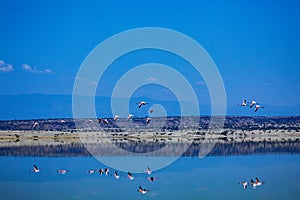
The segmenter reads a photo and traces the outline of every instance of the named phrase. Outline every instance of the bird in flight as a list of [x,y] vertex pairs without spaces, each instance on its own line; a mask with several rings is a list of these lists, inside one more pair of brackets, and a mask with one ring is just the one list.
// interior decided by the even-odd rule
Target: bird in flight
[[129,120],[135,115],[129,114],[127,118]]
[[119,117],[119,115],[115,115],[114,117],[114,121],[116,121]]
[[40,123],[36,122],[34,123],[32,128],[35,129],[36,129],[39,124]]
[[143,101],[140,102],[136,104],[140,105],[137,107],[140,108],[144,105],[149,104],[147,102]]
[[104,119],[103,121],[107,126],[109,123],[110,122],[106,119]]
[[255,107],[255,110],[253,111],[257,112],[259,108],[265,108],[259,104],[258,103]]
[[247,106],[247,101],[245,100],[243,100],[242,104],[237,104],[240,106]]
[[257,102],[253,100],[252,100],[250,104],[250,108],[252,108]]

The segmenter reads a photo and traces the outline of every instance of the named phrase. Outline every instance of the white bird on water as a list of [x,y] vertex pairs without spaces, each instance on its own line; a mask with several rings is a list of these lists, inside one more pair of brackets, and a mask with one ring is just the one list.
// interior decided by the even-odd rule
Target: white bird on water
[[148,167],[147,166],[146,173],[149,175],[152,173],[150,168]]
[[138,190],[141,194],[145,194],[151,190],[149,190],[145,189],[140,186],[139,185],[139,190]]
[[242,187],[245,189],[247,189],[247,185],[248,185],[247,181],[245,181],[243,182],[238,183],[244,186]]
[[133,176],[129,171],[127,177],[130,179],[128,180],[133,180],[135,178]]
[[40,172],[40,171],[36,165],[34,165],[33,168],[33,172],[37,173]]
[[107,168],[105,168],[104,171],[106,175],[107,177],[109,173],[109,169]]
[[257,177],[256,176],[256,181],[254,182],[252,178],[251,180],[251,184],[253,187],[254,188],[258,187],[256,186],[260,186],[264,183],[262,181],[261,183]]
[[62,169],[60,169],[56,171],[60,174],[64,174],[68,173],[68,170]]
[[85,171],[89,174],[94,174],[96,170],[92,169]]
[[116,170],[114,173],[114,176],[117,180],[118,178],[119,180],[120,176],[117,172]]
[[153,182],[159,179],[160,178],[156,177],[150,176],[152,177],[147,177],[145,178],[151,182]]

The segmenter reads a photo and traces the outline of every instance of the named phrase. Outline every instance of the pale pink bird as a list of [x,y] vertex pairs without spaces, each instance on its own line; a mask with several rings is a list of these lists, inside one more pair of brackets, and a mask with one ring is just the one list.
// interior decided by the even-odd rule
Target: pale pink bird
[[127,118],[129,120],[135,115],[129,114]]
[[140,105],[137,107],[141,108],[141,106],[148,104],[147,102],[143,101],[140,102],[136,104]]
[[262,181],[261,183],[257,177],[256,176],[256,181],[254,182],[251,178],[251,186],[252,184],[253,188],[257,188],[255,187],[260,186],[264,183]]
[[118,178],[119,180],[120,176],[117,172],[116,170],[114,173],[114,176],[117,180]]
[[35,129],[36,129],[36,128],[39,124],[40,123],[36,122],[34,123],[32,128]]
[[139,185],[139,190],[138,190],[141,194],[145,194],[151,190],[149,190],[145,189],[140,186]]
[[40,171],[36,165],[34,165],[33,170],[33,172],[37,173],[40,172]]
[[247,101],[245,100],[243,100],[242,104],[237,104],[240,106],[244,106],[242,107],[247,106]]
[[238,183],[244,186],[242,187],[245,189],[247,189],[247,185],[248,185],[247,181],[245,181],[243,182]]
[[109,123],[107,119],[105,119],[102,121],[106,124],[110,124]]
[[114,121],[116,121],[119,117],[119,115],[115,115],[114,117]]
[[148,167],[147,166],[146,173],[149,175],[152,173],[150,168]]
[[255,106],[255,111],[256,113],[259,108],[264,108],[264,107],[258,104]]
[[146,117],[146,123],[148,124],[151,120],[151,118],[150,117]]
[[128,171],[127,178],[128,176],[129,180],[133,180],[134,179],[133,175],[129,172]]
[[250,104],[250,108],[252,108],[257,102],[253,100],[252,100]]
[[60,169],[56,171],[60,174],[64,174],[68,173],[68,170],[62,169]]

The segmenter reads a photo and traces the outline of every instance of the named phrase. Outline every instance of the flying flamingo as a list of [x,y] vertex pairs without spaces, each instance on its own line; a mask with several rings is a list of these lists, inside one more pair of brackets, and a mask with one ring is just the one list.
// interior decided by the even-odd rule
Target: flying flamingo
[[255,106],[255,111],[256,113],[259,108],[264,108],[264,107],[258,104]]
[[129,114],[127,118],[129,120],[135,115]]
[[110,124],[109,123],[107,119],[105,119],[102,121],[106,124]]
[[245,100],[243,100],[242,104],[237,104],[240,106],[247,106],[247,101]]
[[36,129],[36,128],[39,124],[40,123],[36,122],[34,123],[32,128],[35,129]]
[[151,120],[151,118],[150,117],[146,117],[146,123],[148,124]]
[[136,104],[140,105],[137,107],[140,108],[141,108],[141,106],[148,104],[147,102],[143,101],[140,102]]
[[115,115],[114,117],[114,121],[116,121],[119,117],[119,115]]
[[250,104],[250,108],[252,108],[257,102],[253,100],[252,100]]

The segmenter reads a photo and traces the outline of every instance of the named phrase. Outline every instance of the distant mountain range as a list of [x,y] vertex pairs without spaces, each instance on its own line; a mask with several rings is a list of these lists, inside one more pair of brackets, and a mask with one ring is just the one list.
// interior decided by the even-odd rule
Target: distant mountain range
[[[0,120],[29,119],[39,119],[62,118],[73,118],[72,109],[72,95],[58,95],[36,94],[24,94],[22,95],[0,95]],[[137,117],[143,117],[149,115],[149,110],[153,105],[158,104],[163,106],[164,110],[160,109],[156,110],[151,114],[154,116],[166,115],[171,116],[181,116],[180,102],[172,101],[157,100],[146,98],[140,98],[136,97],[129,100],[129,107],[117,102],[124,102],[124,99],[120,98],[114,99],[116,103],[113,110],[121,117],[127,117],[129,112]],[[280,107],[265,105],[265,108],[256,112],[252,109],[245,107],[240,107],[236,105],[227,105],[227,115],[238,116],[300,116],[300,105],[294,106],[286,106]],[[97,96],[95,99],[95,106],[97,117],[112,117],[111,101],[111,97],[101,97]],[[185,105],[186,109],[184,115],[197,115],[194,104],[190,102],[181,102],[181,105]],[[201,115],[210,115],[210,105],[199,105]],[[136,103],[143,100],[149,102],[149,104],[139,109]],[[91,117],[87,112],[81,117]]]

